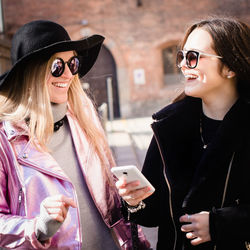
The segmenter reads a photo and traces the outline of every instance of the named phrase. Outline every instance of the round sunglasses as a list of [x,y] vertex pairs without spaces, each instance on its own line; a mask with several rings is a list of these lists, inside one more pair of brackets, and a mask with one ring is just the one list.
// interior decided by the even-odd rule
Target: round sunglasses
[[220,56],[214,55],[192,50],[184,51],[185,50],[180,50],[177,52],[176,63],[179,68],[181,68],[181,63],[185,57],[186,62],[186,66],[191,69],[194,69],[198,65],[199,59],[201,55],[206,56],[218,58],[223,58]]
[[56,77],[60,77],[64,72],[65,68],[65,64],[67,64],[69,69],[70,69],[72,75],[73,75],[77,74],[80,66],[80,61],[78,57],[76,56],[72,56],[68,61],[64,62],[65,61],[61,58],[56,58],[52,63],[51,68],[51,72],[52,76]]

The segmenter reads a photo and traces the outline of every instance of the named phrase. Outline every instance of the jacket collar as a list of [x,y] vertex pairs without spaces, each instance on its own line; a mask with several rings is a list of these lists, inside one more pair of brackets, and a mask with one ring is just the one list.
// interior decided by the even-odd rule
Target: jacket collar
[[9,141],[10,141],[19,136],[25,135],[28,136],[28,128],[25,122],[21,122],[14,124],[9,121],[3,121],[2,126]]
[[64,173],[60,167],[51,155],[47,152],[43,152],[38,150],[29,138],[28,133],[28,128],[25,122],[20,122],[14,124],[8,121],[4,121],[2,124],[3,129],[8,139],[13,146],[17,159],[19,163],[24,164],[46,174],[55,176],[58,178],[69,181],[68,177]]
[[[174,103],[164,108],[152,116],[155,121],[152,125],[152,127],[160,130],[164,127],[164,134],[169,133],[170,139],[176,139],[184,137],[188,133],[192,133],[196,129],[199,135],[199,129],[197,129],[197,125],[199,128],[200,119],[200,115],[202,111],[201,104],[201,99],[191,97],[187,97],[182,100],[176,103]],[[234,149],[241,142],[244,135],[250,131],[250,104],[241,99],[238,99],[225,116],[223,120],[215,138],[219,137],[223,139],[225,146],[233,147]],[[168,130],[165,129],[167,126]]]
[[152,117],[155,121],[160,121],[170,117],[174,115],[179,115],[179,119],[183,118],[183,120],[186,119],[187,115],[189,117],[191,116],[189,115],[196,114],[201,111],[201,99],[187,96],[185,98],[177,102],[171,104],[165,107],[159,111],[153,114]]

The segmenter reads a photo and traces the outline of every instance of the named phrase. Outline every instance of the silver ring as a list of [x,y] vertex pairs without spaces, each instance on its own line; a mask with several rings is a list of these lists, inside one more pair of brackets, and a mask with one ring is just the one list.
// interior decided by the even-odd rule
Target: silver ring
[[[193,234],[195,233],[189,232],[187,233],[186,234],[186,238],[193,239],[195,239],[197,237]],[[189,238],[188,236],[189,234]]]
[[187,220],[190,221],[191,217],[192,216],[188,214],[187,216]]

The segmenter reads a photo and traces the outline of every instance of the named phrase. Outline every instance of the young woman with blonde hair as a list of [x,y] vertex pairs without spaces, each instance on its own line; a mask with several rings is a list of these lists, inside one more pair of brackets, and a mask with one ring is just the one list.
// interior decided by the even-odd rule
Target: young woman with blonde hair
[[13,65],[10,71],[1,76],[0,85],[0,236],[0,247],[11,249],[133,249],[137,246],[140,249],[149,249],[149,244],[138,226],[138,237],[132,242],[130,223],[126,222],[122,217],[120,199],[113,183],[113,177],[110,173],[110,167],[114,165],[113,159],[95,110],[94,106],[82,89],[79,78],[87,73],[95,62],[104,39],[102,36],[96,35],[76,41],[71,41],[69,35],[63,27],[56,23],[44,20],[38,20],[26,24],[17,31],[13,38],[11,52]]

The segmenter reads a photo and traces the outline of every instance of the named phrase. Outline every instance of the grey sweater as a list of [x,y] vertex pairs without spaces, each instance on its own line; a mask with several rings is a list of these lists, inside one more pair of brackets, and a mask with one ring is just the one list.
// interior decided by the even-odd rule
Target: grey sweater
[[[85,179],[79,165],[72,138],[70,131],[68,120],[65,116],[66,110],[66,104],[52,104],[53,115],[54,117],[54,121],[58,121],[64,117],[63,122],[63,126],[60,127],[59,130],[55,131],[48,145],[52,155],[69,178],[73,184],[76,190],[80,211],[80,215],[82,235],[82,243],[83,241],[82,249],[87,250],[99,250],[104,249],[115,250],[119,249],[115,243],[110,230],[104,222],[93,201],[86,184]],[[59,229],[55,226],[56,231]],[[94,179],[94,176],[90,177]],[[52,226],[52,232],[54,227]]]

